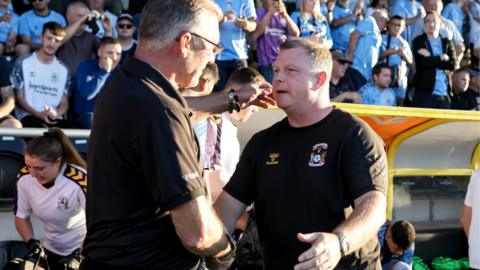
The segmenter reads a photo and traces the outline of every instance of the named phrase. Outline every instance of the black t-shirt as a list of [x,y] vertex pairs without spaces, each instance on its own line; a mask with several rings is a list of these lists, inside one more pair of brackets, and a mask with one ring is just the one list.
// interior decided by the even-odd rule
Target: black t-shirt
[[[232,178],[224,189],[231,195],[247,205],[255,201],[256,215],[260,241],[266,269],[293,269],[299,255],[308,249],[310,245],[297,240],[296,233],[330,232],[347,218],[352,210],[353,201],[365,193],[376,190],[386,193],[387,180],[387,163],[383,144],[376,134],[361,120],[335,108],[325,119],[311,126],[300,128],[291,128],[286,118],[269,128],[254,135],[245,148]],[[340,266],[352,269],[377,269],[379,250],[378,240],[375,235],[362,249],[341,260]]]
[[202,167],[199,161],[198,145],[190,123],[185,101],[163,76],[147,64],[129,56],[122,67],[106,85],[98,97],[94,111],[95,118],[89,141],[88,169],[90,179],[87,190],[87,233],[84,252],[91,260],[108,265],[146,269],[192,269],[198,262],[198,257],[188,252],[182,245],[177,235],[168,211],[201,195],[206,194],[205,185],[201,175]]
[[477,101],[478,96],[480,95],[478,93],[471,89],[467,89],[467,91],[460,93],[454,93],[451,99],[451,107],[452,109],[463,110],[471,110],[475,109],[479,105]]

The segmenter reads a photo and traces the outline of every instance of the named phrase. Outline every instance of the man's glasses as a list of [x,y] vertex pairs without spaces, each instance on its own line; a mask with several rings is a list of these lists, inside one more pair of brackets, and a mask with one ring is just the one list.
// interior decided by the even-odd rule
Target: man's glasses
[[121,29],[130,29],[135,25],[129,24],[118,24],[118,27]]
[[214,47],[212,48],[215,55],[217,55],[223,50],[223,46],[222,46],[219,44],[215,43],[208,39],[202,36],[192,32],[189,32],[191,35],[201,39],[213,45]]
[[42,2],[45,0],[30,0],[31,3],[38,2]]

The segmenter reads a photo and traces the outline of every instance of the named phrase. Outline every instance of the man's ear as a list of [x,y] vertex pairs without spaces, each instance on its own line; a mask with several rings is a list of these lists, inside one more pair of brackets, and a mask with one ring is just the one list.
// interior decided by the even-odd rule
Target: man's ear
[[314,88],[316,89],[320,89],[325,83],[329,83],[327,81],[327,73],[324,71],[320,71],[317,76],[317,80],[315,85]]
[[193,37],[189,32],[187,32],[185,33],[180,35],[178,42],[179,50],[182,57],[185,58],[187,57],[188,53],[191,49],[191,41]]

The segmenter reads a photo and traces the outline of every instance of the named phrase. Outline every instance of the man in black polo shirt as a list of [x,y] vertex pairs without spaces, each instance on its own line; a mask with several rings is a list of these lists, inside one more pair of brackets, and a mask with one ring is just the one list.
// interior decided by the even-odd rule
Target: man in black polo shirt
[[376,233],[385,220],[387,175],[387,162],[383,144],[377,135],[361,120],[341,110],[334,108],[330,102],[328,87],[332,66],[331,52],[307,40],[290,40],[281,45],[279,55],[274,65],[273,94],[279,107],[285,111],[287,117],[269,128],[254,135],[245,147],[235,172],[214,206],[219,216],[229,230],[233,231],[236,221],[248,204],[255,203],[256,216],[265,269],[381,269],[379,258],[379,247]]
[[[213,63],[215,55],[220,52],[218,22],[222,14],[212,0],[150,0],[142,14],[138,45],[134,56],[129,56],[121,68],[106,85],[98,97],[94,112],[95,116],[89,142],[88,166],[90,179],[87,194],[87,234],[84,246],[85,262],[83,269],[196,269],[200,256],[206,257],[207,265],[217,263],[232,254],[232,244],[206,198],[206,190],[199,158],[198,146],[191,125],[186,103],[177,89],[191,87],[197,84],[203,69],[208,62]],[[251,85],[235,93],[219,93],[196,102],[197,106],[213,110],[224,110],[253,102],[258,97],[269,93],[269,85],[260,87]]]

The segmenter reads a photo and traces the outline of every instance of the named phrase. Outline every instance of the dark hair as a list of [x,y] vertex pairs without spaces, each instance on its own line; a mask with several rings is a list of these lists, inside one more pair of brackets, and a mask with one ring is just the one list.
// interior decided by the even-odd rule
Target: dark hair
[[469,74],[470,70],[469,66],[463,66],[455,70],[453,74],[455,75],[456,74],[464,72],[468,74]]
[[255,82],[264,82],[266,81],[264,77],[255,69],[248,67],[243,67],[239,69],[238,69],[231,74],[228,79],[227,84],[230,83],[234,83],[245,84]]
[[217,65],[214,63],[208,63],[205,67],[202,72],[201,79],[206,80],[210,80],[215,83],[217,83],[219,80],[219,73]]
[[408,249],[413,243],[415,241],[416,235],[414,226],[409,222],[405,220],[395,222],[393,225],[392,224],[390,229],[393,242],[400,248],[404,250]]
[[99,44],[99,48],[103,47],[103,46],[112,44],[115,45],[121,45],[120,41],[118,39],[111,37],[106,37],[102,38]]
[[378,63],[373,67],[372,72],[372,76],[375,75],[379,75],[381,73],[382,69],[387,69],[391,70],[390,66],[386,63]]
[[65,37],[66,33],[66,31],[64,27],[57,23],[52,21],[53,22],[48,22],[43,25],[43,29],[42,34],[45,34],[47,30],[48,31],[50,32],[55,36],[60,36]]
[[41,136],[33,139],[28,143],[24,154],[31,156],[35,156],[46,162],[55,162],[59,158],[61,158],[63,164],[65,162],[72,164],[74,164],[86,169],[86,163],[72,144],[68,138],[61,129],[57,128],[51,128]]
[[429,15],[433,15],[439,19],[441,18],[441,15],[436,11],[427,11],[425,16],[424,19],[424,23],[425,21],[427,16]]
[[390,22],[394,20],[402,20],[402,21],[406,19],[402,16],[398,15],[395,15],[391,17]]

